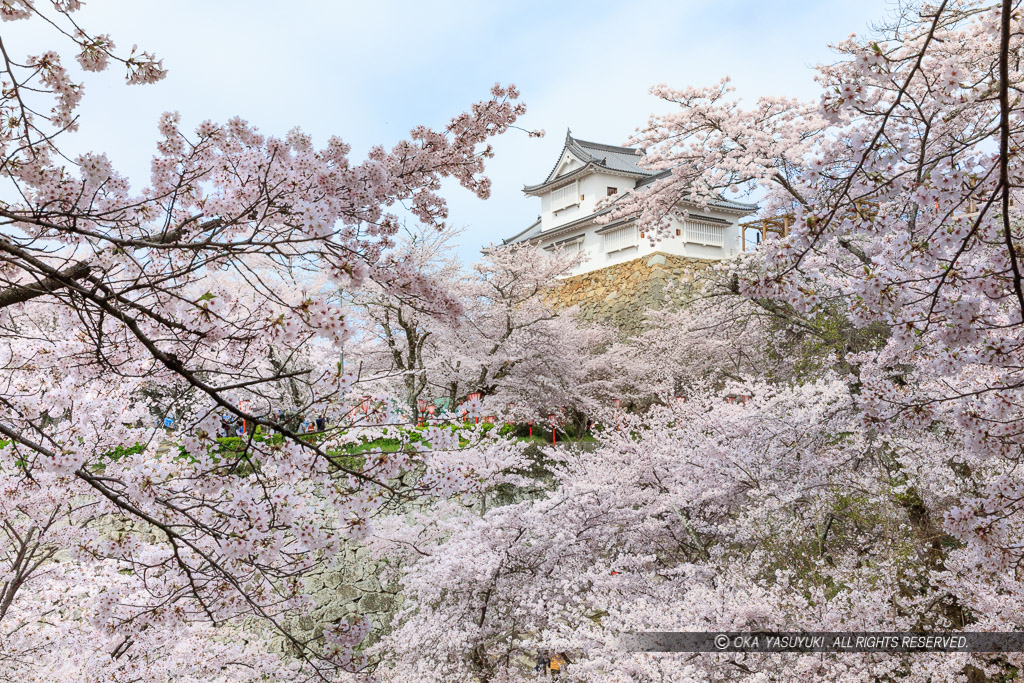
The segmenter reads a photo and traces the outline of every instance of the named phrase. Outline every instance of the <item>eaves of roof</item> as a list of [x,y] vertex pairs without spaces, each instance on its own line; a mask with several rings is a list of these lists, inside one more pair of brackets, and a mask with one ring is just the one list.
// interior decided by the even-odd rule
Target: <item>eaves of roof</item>
[[642,178],[646,177],[635,172],[602,166],[596,163],[590,162],[584,166],[549,181],[536,185],[523,187],[524,194],[531,196],[536,196],[565,185],[573,181],[595,172],[632,178]]
[[[518,236],[504,242],[507,244],[522,242],[538,240],[545,240],[565,234],[593,223],[595,218],[606,214],[612,209],[608,207],[592,214],[556,227],[547,231],[529,234],[525,231]],[[622,218],[611,221],[600,229],[599,233],[635,219],[631,218]]]
[[547,180],[539,184],[533,185],[524,185],[523,192],[528,195],[538,194],[546,190],[555,188],[567,184],[572,181],[581,177],[588,175],[596,170],[596,165],[589,162],[583,166],[552,180]]
[[[729,200],[722,198],[718,198],[708,202],[708,206],[717,209],[729,212],[739,213],[745,215],[757,211],[759,207],[757,204],[751,204]],[[671,170],[664,170],[655,175],[638,181],[636,187],[638,189],[670,175]],[[696,202],[690,201],[684,198],[682,201],[694,206],[701,206]]]
[[525,229],[507,239],[502,240],[502,244],[510,244],[516,242],[525,241],[534,235],[529,234],[531,231],[538,232],[541,224],[541,219],[539,216],[537,220]]

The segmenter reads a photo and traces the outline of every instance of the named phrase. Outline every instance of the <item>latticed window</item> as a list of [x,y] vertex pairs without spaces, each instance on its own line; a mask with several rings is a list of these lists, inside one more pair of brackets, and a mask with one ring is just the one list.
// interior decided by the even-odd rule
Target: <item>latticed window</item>
[[726,225],[697,220],[686,220],[686,241],[709,246],[724,246]]
[[632,224],[604,233],[604,244],[605,252],[610,253],[631,247],[637,245],[637,233],[635,225]]
[[582,244],[582,240],[578,240],[573,242],[562,245],[565,253],[569,255],[574,255],[578,254],[581,250]]
[[578,196],[579,192],[578,182],[574,182],[566,186],[553,190],[551,197],[551,210],[556,211],[563,209],[579,202]]

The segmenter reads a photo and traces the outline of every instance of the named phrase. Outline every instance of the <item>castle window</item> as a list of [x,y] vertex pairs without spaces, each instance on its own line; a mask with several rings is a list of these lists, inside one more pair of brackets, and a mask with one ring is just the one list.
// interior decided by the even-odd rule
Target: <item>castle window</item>
[[690,219],[686,221],[685,225],[686,229],[686,241],[688,242],[718,247],[724,246],[724,240],[726,225],[699,220]]
[[609,186],[608,188],[607,186],[607,196],[612,196],[618,193],[618,188]]
[[609,253],[636,246],[637,244],[637,233],[635,225],[628,225],[623,227],[604,233],[604,244],[605,252]]
[[574,182],[570,184],[552,191],[551,196],[551,211],[558,211],[578,203],[578,195],[579,193],[578,182]]

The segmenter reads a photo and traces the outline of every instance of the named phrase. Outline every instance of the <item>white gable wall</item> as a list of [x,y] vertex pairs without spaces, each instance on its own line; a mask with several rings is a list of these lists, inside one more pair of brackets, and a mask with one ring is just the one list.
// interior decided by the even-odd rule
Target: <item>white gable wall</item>
[[556,178],[566,174],[582,166],[583,162],[567,150],[563,154],[555,168],[553,178]]

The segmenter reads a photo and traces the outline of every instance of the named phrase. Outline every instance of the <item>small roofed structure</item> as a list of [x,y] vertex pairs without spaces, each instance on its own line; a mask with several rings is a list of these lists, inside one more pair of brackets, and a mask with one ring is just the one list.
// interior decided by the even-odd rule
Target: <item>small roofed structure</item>
[[679,207],[688,211],[687,220],[675,219],[668,236],[655,246],[643,239],[634,220],[628,217],[601,224],[594,220],[612,210],[597,207],[598,201],[610,196],[623,196],[630,192],[643,191],[643,187],[669,172],[643,168],[644,150],[579,140],[567,132],[563,150],[544,182],[524,186],[524,194],[541,198],[541,212],[536,221],[502,243],[536,242],[548,249],[560,248],[584,252],[585,260],[573,273],[580,274],[648,255],[657,251],[688,257],[714,260],[727,258],[741,251],[739,220],[757,210],[756,205],[718,199],[704,207],[682,202]]

